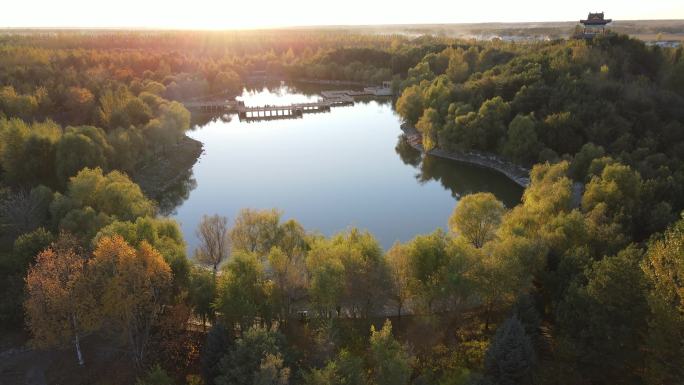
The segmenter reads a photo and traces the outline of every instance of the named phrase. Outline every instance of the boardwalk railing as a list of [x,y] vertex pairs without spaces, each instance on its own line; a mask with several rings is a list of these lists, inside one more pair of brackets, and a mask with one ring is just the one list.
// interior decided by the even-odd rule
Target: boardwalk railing
[[354,104],[354,97],[365,96],[387,96],[389,88],[375,87],[373,88],[367,88],[362,91],[339,90],[327,91],[322,91],[320,100],[313,102],[284,105],[246,106],[243,101],[227,100],[197,100],[187,101],[183,103],[187,108],[194,109],[198,109],[204,112],[220,112],[224,111],[237,113],[240,119],[250,121],[272,119],[282,119],[302,117],[304,113],[326,112],[330,111],[331,107],[350,105]]

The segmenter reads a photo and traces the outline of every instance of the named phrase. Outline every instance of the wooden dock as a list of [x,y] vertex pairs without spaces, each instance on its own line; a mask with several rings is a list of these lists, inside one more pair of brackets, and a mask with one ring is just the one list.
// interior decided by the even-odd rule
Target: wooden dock
[[299,118],[308,113],[329,112],[332,107],[349,105],[353,105],[355,101],[355,97],[380,95],[373,89],[367,89],[360,91],[340,90],[326,91],[322,91],[320,100],[313,102],[282,105],[246,106],[243,101],[227,100],[196,100],[184,102],[185,107],[210,113],[221,112],[236,112],[241,121],[252,121],[282,119]]
[[235,111],[239,102],[232,100],[196,100],[194,101],[189,101],[183,102],[184,106],[189,109],[197,109],[203,112],[212,112],[231,111]]
[[243,102],[238,102],[237,111],[240,120],[254,121],[259,120],[285,118],[302,117],[304,113],[326,112],[330,110],[332,104],[328,100],[308,103],[297,103],[289,105],[276,105],[254,106],[245,106]]

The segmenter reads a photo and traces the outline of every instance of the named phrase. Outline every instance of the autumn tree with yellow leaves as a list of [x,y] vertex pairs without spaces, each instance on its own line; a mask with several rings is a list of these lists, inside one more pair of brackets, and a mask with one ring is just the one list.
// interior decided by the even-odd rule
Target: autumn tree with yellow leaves
[[92,256],[88,257],[68,235],[62,235],[56,243],[38,255],[26,278],[27,296],[25,307],[29,326],[37,346],[54,346],[73,339],[80,365],[84,364],[79,340],[83,334],[97,329],[101,326],[107,326],[126,343],[136,364],[141,364],[144,359],[152,328],[157,322],[171,292],[171,269],[157,250],[144,240],[136,250],[119,235],[99,238]]
[[57,242],[38,254],[36,262],[30,269],[26,278],[27,299],[24,304],[28,328],[32,331],[34,344],[39,347],[49,347],[72,341],[75,347],[79,365],[84,365],[84,360],[80,345],[80,339],[83,334],[93,330],[99,325],[100,318],[94,293],[91,289],[90,273],[87,267],[85,255],[68,236],[63,234]]
[[92,267],[98,287],[102,313],[113,329],[128,345],[134,361],[139,365],[143,362],[150,337],[151,329],[160,316],[166,297],[170,294],[171,282],[171,271],[161,254],[144,240],[136,250],[119,236],[101,238],[93,254]]

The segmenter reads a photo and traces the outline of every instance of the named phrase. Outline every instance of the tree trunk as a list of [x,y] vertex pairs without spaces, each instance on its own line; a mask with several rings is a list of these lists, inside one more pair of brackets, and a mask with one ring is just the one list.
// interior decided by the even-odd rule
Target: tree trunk
[[79,338],[78,334],[75,334],[75,344],[78,362],[80,366],[84,366],[84,361],[81,350]]
[[128,335],[130,347],[131,351],[130,352],[133,358],[133,360],[137,368],[141,368],[142,361],[141,358],[142,355],[139,349],[139,344],[137,343],[138,341],[132,330],[129,330]]
[[84,366],[84,361],[80,345],[80,343],[77,325],[75,315],[72,314],[71,321],[72,319],[72,325],[74,333],[74,341],[77,355],[77,359],[80,366]]

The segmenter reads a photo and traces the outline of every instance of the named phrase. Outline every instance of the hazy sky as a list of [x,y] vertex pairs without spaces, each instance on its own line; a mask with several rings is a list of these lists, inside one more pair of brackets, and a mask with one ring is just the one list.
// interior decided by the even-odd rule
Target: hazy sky
[[684,19],[684,0],[570,0],[558,1],[526,0],[473,0],[469,1],[447,0],[317,0],[222,0],[170,0],[164,1],[130,0],[4,0],[0,10],[0,28],[7,27],[131,27],[197,29],[227,29],[314,25],[450,23],[541,21],[560,21],[577,20],[585,16],[590,11],[605,11],[607,17],[615,19]]

